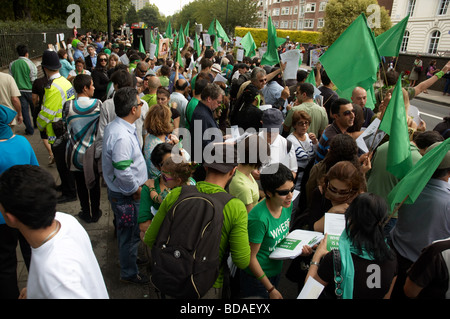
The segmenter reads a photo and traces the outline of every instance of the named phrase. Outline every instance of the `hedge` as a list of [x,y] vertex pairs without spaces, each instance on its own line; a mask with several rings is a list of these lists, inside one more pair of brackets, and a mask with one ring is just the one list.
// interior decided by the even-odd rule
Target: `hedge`
[[[291,41],[294,42],[306,43],[319,44],[321,32],[310,31],[290,30],[277,30],[277,36],[283,38],[289,36]],[[260,47],[262,41],[265,41],[267,44],[267,29],[255,28],[235,27],[235,37],[243,37],[250,31],[257,47]]]

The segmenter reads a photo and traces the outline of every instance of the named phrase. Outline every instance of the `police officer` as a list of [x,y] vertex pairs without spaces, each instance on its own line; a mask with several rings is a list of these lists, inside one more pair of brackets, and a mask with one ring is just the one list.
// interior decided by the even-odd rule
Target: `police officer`
[[74,178],[71,174],[65,161],[65,152],[68,139],[62,119],[62,112],[64,103],[75,98],[75,91],[70,82],[58,72],[61,67],[57,53],[52,50],[46,50],[43,54],[41,66],[46,74],[49,81],[45,88],[42,108],[38,116],[37,123],[39,130],[46,130],[48,136],[48,140],[55,158],[57,168],[61,181],[61,190],[62,194],[58,199],[58,203],[62,203],[77,200]]

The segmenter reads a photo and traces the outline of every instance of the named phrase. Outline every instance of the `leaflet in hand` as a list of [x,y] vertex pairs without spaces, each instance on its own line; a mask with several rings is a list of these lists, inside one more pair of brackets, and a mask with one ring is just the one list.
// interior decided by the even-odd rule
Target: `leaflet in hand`
[[294,259],[302,253],[302,248],[306,245],[311,247],[320,242],[320,240],[325,236],[321,233],[317,232],[298,229],[293,231],[282,241],[278,244],[276,249],[270,254],[269,258],[281,260],[282,259]]
[[339,239],[342,233],[345,228],[345,214],[329,213],[325,213],[325,218],[324,231],[327,235],[327,250],[329,251],[334,248],[338,248]]

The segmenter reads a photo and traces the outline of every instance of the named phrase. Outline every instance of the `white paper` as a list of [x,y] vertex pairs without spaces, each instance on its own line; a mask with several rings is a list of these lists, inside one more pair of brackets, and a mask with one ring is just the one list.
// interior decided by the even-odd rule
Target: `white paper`
[[238,49],[236,55],[236,60],[240,62],[243,61],[244,54],[244,50],[242,49]]
[[300,50],[297,49],[291,50],[285,52],[280,55],[282,63],[287,62],[286,68],[285,69],[283,73],[283,78],[284,80],[291,79],[296,79],[297,73],[300,57]]
[[227,83],[227,79],[219,73],[218,73],[215,78],[213,82],[220,82]]
[[384,137],[385,136],[385,132],[378,130],[378,128],[380,124],[380,120],[377,118],[372,121],[372,122],[363,132],[356,140],[356,142],[359,148],[365,153],[369,152],[370,148],[375,149]]
[[311,50],[310,53],[310,67],[316,66],[317,63],[320,62],[319,59],[324,52],[325,52],[327,47],[323,47],[325,48],[320,48]]
[[282,260],[283,259],[293,259],[300,255],[302,251],[303,246],[307,245],[311,247],[320,242],[320,241],[325,236],[319,232],[297,229],[290,233],[286,236],[285,241],[289,241],[296,244],[295,248],[289,249],[283,248],[283,241],[279,244],[275,250],[269,255],[269,258],[274,259]]
[[416,106],[410,105],[408,111],[408,116],[412,117],[412,118],[417,125],[421,125],[420,124],[422,120],[420,116],[420,114],[419,110]]
[[329,213],[325,213],[324,233],[331,235],[341,235],[343,231],[345,228],[345,214]]
[[205,34],[201,35],[203,36],[204,45],[208,47],[208,46],[212,46],[211,39],[209,34]]
[[318,299],[324,288],[324,286],[320,283],[310,276],[306,282],[297,298],[298,299]]
[[267,50],[267,47],[261,47],[259,48],[258,49],[259,56],[261,59]]
[[59,36],[60,41],[64,41],[65,37],[64,33],[60,33]]
[[153,59],[155,56],[156,48],[156,44],[152,43],[150,43],[150,47],[149,54],[150,59]]
[[235,46],[239,48],[242,48],[242,45],[240,43],[242,39],[242,37],[236,37]]

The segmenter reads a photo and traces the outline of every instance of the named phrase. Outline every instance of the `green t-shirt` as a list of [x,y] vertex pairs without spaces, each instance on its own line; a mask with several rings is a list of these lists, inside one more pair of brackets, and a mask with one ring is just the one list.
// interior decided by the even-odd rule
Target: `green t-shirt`
[[[245,207],[240,200],[233,198],[225,205],[223,210],[224,216],[219,252],[220,262],[223,265],[222,258],[228,248],[233,262],[239,269],[244,269],[249,266],[250,258],[250,248],[248,242],[247,219],[247,212]],[[146,232],[143,240],[151,249],[156,239],[160,227],[167,213],[176,201],[181,193],[181,187],[177,187],[170,192],[161,204],[159,209],[154,217],[150,226]],[[217,185],[202,181],[197,183],[196,187],[201,192],[209,194],[220,192],[226,192],[223,188]],[[219,275],[213,286],[219,289],[223,284],[223,267],[222,265]]]
[[[267,277],[271,277],[280,274],[282,270],[283,261],[270,259],[269,256],[280,242],[289,234],[289,226],[292,209],[292,205],[288,208],[283,208],[279,218],[274,218],[267,207],[266,203],[266,199],[264,199],[255,206],[250,212],[248,216],[248,233],[250,242],[256,244],[261,244],[260,248],[257,254],[257,259],[260,265]],[[247,267],[246,272],[253,275],[250,269]]]
[[[143,223],[149,220],[152,220],[154,216],[152,212],[152,207],[155,212],[159,209],[160,203],[154,202],[150,195],[150,191],[147,185],[142,186],[141,194],[139,210],[138,217],[138,223]],[[160,181],[159,177],[154,180],[154,187],[159,195],[161,191],[160,186]]]
[[159,77],[161,85],[161,86],[166,87],[168,87],[170,82],[169,78],[166,76],[161,76]]
[[157,97],[156,93],[154,94],[147,94],[143,96],[142,96],[141,100],[142,100],[146,101],[149,107],[149,108],[154,105],[157,104]]
[[259,188],[257,183],[251,174],[249,178],[243,173],[238,170],[237,169],[235,174],[229,186],[229,193],[242,201],[246,205],[252,204],[255,205],[258,203],[259,197]]

